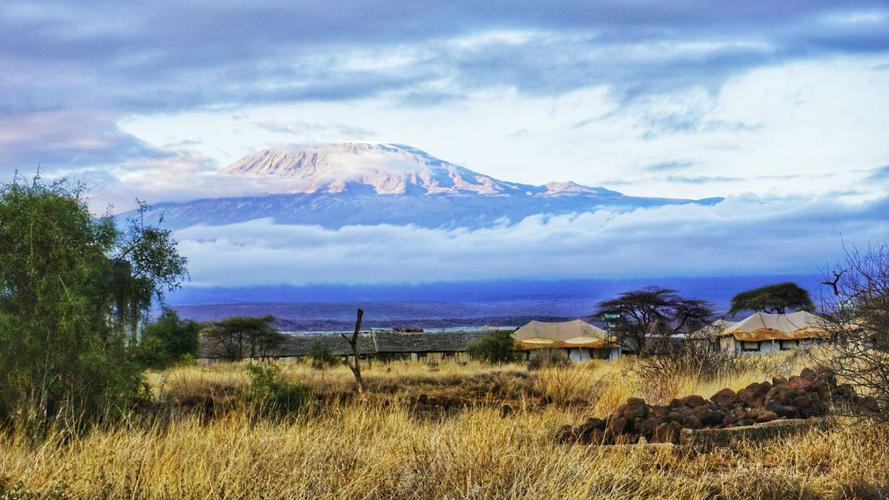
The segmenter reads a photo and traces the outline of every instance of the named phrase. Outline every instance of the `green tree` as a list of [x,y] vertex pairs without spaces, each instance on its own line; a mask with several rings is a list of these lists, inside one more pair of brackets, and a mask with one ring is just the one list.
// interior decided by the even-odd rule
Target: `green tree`
[[204,335],[208,342],[222,349],[227,359],[232,360],[240,360],[246,357],[253,358],[267,356],[271,350],[281,344],[286,337],[275,329],[271,324],[276,320],[272,315],[262,317],[231,317],[213,324],[204,331]]
[[481,359],[491,363],[501,363],[514,361],[516,357],[514,350],[514,340],[509,331],[496,331],[489,335],[473,341],[467,348],[470,355],[476,359]]
[[[142,232],[119,232],[111,217],[97,218],[91,215],[83,196],[83,188],[63,182],[47,183],[36,177],[32,183],[14,183],[0,187],[0,400],[8,415],[16,415],[16,421],[38,431],[54,421],[77,426],[102,415],[109,415],[122,408],[140,387],[141,373],[128,348],[119,322],[122,306],[140,300],[120,286],[121,281],[141,281],[144,291],[163,298],[162,284],[174,289],[184,276],[185,259],[176,254],[176,245],[168,233],[144,227]],[[125,315],[130,325],[133,308],[129,307]],[[136,272],[122,272],[128,266]],[[176,263],[172,267],[157,262]]]
[[798,310],[814,311],[814,306],[807,291],[791,281],[757,288],[738,293],[732,299],[729,314],[733,315],[743,311],[765,312],[783,314],[789,310]]
[[139,347],[139,358],[143,366],[154,368],[162,368],[182,360],[184,356],[196,356],[198,351],[201,327],[199,323],[189,320],[181,320],[175,310],[165,308],[159,318],[145,327],[142,340]]

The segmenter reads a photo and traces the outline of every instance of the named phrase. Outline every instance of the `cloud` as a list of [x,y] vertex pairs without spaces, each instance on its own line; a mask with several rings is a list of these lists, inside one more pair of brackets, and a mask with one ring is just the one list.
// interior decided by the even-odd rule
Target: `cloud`
[[681,171],[693,166],[697,164],[697,162],[689,160],[674,160],[670,161],[664,161],[644,166],[644,170],[650,172]]
[[813,273],[842,256],[842,242],[864,244],[889,238],[889,197],[864,204],[845,204],[832,199],[766,199],[755,197],[734,197],[712,206],[668,206],[617,213],[605,210],[570,216],[533,216],[513,225],[474,230],[463,229],[439,230],[408,226],[346,226],[336,230],[304,225],[278,225],[267,219],[219,227],[195,226],[177,231],[181,249],[189,258],[195,285],[214,286],[339,283],[406,283],[517,278],[603,278],[618,277],[792,273]]

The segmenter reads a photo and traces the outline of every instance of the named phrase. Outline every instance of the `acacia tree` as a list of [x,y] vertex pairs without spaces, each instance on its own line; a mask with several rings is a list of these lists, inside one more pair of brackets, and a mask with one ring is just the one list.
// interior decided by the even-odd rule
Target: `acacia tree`
[[[31,429],[40,429],[62,416],[64,423],[78,425],[96,416],[109,414],[122,407],[140,386],[141,374],[112,318],[118,315],[119,304],[135,300],[132,293],[118,286],[120,277],[139,278],[133,273],[126,274],[121,262],[140,268],[148,291],[162,298],[163,290],[150,284],[165,283],[174,288],[184,277],[185,259],[177,255],[175,242],[165,233],[124,234],[119,231],[111,217],[97,218],[91,215],[83,196],[83,188],[60,181],[46,184],[38,177],[28,184],[17,182],[0,187],[0,414],[14,415]],[[140,253],[127,253],[127,246],[142,248]],[[155,265],[158,261],[177,262],[178,266]]]
[[783,314],[788,310],[797,310],[814,311],[815,307],[807,291],[791,281],[764,286],[738,293],[732,298],[729,316],[742,311],[750,311]]
[[833,368],[838,377],[852,384],[859,393],[868,396],[851,408],[855,413],[889,422],[889,247],[884,246],[862,253],[855,249],[847,250],[845,261],[838,265],[833,273],[834,278],[825,282],[832,287],[833,295],[827,300],[824,309],[829,312],[825,316],[825,323],[834,342],[832,347],[822,352],[818,360]]
[[276,319],[271,315],[260,317],[247,317],[243,316],[231,317],[212,324],[204,333],[207,340],[221,348],[228,360],[240,360],[246,358],[266,357],[272,349],[280,345],[286,337],[271,325]]
[[613,299],[601,302],[593,315],[613,325],[613,330],[618,336],[622,344],[641,354],[646,353],[646,341],[653,336],[664,338],[683,332],[694,331],[708,324],[713,316],[712,306],[706,301],[681,297],[675,290],[657,287],[649,287],[642,289],[623,293]]

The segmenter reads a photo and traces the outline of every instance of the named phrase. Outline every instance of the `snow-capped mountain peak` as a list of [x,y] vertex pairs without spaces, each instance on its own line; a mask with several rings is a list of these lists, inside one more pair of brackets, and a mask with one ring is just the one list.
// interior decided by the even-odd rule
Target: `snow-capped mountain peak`
[[378,194],[446,194],[473,193],[483,195],[493,195],[520,192],[524,187],[517,184],[500,181],[439,159],[412,147],[398,144],[354,143],[336,143],[265,150],[245,157],[222,170],[222,174],[277,180],[279,193],[338,193],[371,189]]

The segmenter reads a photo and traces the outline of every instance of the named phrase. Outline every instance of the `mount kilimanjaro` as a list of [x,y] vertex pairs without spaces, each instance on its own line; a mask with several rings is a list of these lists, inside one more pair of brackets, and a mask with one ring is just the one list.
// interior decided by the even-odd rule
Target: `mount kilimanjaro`
[[220,183],[243,187],[244,195],[152,205],[145,220],[157,223],[163,218],[165,226],[175,229],[196,225],[223,225],[270,217],[278,224],[306,224],[334,228],[350,225],[412,225],[429,228],[477,228],[516,223],[529,216],[540,214],[551,215],[591,212],[601,208],[623,210],[673,204],[715,204],[720,198],[698,200],[634,197],[599,187],[590,187],[570,182],[555,182],[539,186],[502,181],[434,157],[413,147],[397,144],[345,143],[267,150],[244,157],[217,173]]

